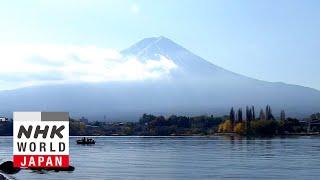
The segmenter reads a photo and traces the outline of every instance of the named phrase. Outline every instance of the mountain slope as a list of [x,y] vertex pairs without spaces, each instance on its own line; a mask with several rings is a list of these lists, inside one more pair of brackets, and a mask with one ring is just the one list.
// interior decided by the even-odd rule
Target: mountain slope
[[290,85],[282,83],[274,83],[257,80],[234,73],[212,64],[170,40],[164,37],[158,37],[144,39],[127,49],[122,51],[123,56],[137,56],[140,61],[159,60],[163,57],[170,60],[176,64],[177,68],[171,71],[167,78],[161,78],[154,80],[128,81],[123,81],[103,83],[87,83],[56,85],[39,86],[0,92],[0,101],[2,104],[0,111],[7,115],[11,116],[12,111],[68,111],[74,117],[86,116],[92,119],[103,120],[105,115],[106,120],[137,120],[142,113],[151,113],[168,115],[173,114],[195,115],[204,114],[226,114],[231,106],[238,107],[248,105],[254,105],[258,108],[270,104],[276,113],[282,109],[285,109],[289,115],[293,115],[304,116],[320,110],[320,92],[313,89],[295,85]]

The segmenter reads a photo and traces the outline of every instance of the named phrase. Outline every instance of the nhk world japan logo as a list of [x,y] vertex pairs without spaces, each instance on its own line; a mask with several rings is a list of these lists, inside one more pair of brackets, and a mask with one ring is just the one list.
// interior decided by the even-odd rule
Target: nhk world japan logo
[[14,167],[31,168],[44,168],[69,167],[69,114],[66,112],[14,112],[13,117],[14,120],[13,125],[13,155]]

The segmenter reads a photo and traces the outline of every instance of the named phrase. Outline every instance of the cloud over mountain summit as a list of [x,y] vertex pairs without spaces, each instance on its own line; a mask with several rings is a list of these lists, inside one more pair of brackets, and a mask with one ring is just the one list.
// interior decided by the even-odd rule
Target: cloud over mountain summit
[[171,70],[177,68],[177,65],[171,60],[163,56],[156,59],[141,60],[137,57],[133,56],[124,56],[119,52],[113,49],[101,48],[94,46],[77,46],[55,45],[23,45],[12,44],[10,45],[0,45],[0,59],[1,57],[0,65],[3,69],[0,71],[1,79],[1,84],[0,89],[12,89],[22,87],[35,85],[68,83],[79,82],[100,82],[117,81],[140,80],[165,78],[169,75]]

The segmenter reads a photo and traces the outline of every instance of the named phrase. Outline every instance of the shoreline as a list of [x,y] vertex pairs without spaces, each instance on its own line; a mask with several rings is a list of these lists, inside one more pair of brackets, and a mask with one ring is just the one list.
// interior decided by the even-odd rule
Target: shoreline
[[[295,133],[285,134],[266,136],[251,136],[241,135],[234,133],[214,133],[216,134],[208,135],[176,135],[162,136],[158,136],[154,135],[148,136],[130,135],[106,135],[108,136],[102,135],[88,135],[72,136],[68,136],[73,138],[82,137],[146,137],[144,138],[152,137],[150,138],[159,137],[213,137],[217,136],[232,137],[243,137],[256,138],[260,138],[271,137],[269,138],[276,137],[283,137],[302,136],[320,136],[320,133]],[[0,134],[0,137],[14,137],[12,136],[1,136]]]

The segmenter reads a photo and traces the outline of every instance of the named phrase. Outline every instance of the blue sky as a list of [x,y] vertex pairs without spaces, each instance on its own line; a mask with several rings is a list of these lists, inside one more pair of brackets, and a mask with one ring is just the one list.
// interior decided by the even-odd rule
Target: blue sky
[[[200,56],[215,64],[235,72],[259,79],[270,81],[278,81],[312,87],[320,90],[320,20],[320,1],[308,0],[304,1],[286,0],[247,1],[243,0],[199,1],[162,0],[156,1],[131,1],[117,0],[113,1],[101,0],[28,0],[23,1],[0,1],[0,44],[58,44],[64,46],[89,46],[93,45],[100,48],[114,48],[118,50],[124,49],[139,40],[148,37],[162,35],[178,43]],[[4,57],[2,61],[8,60]]]

